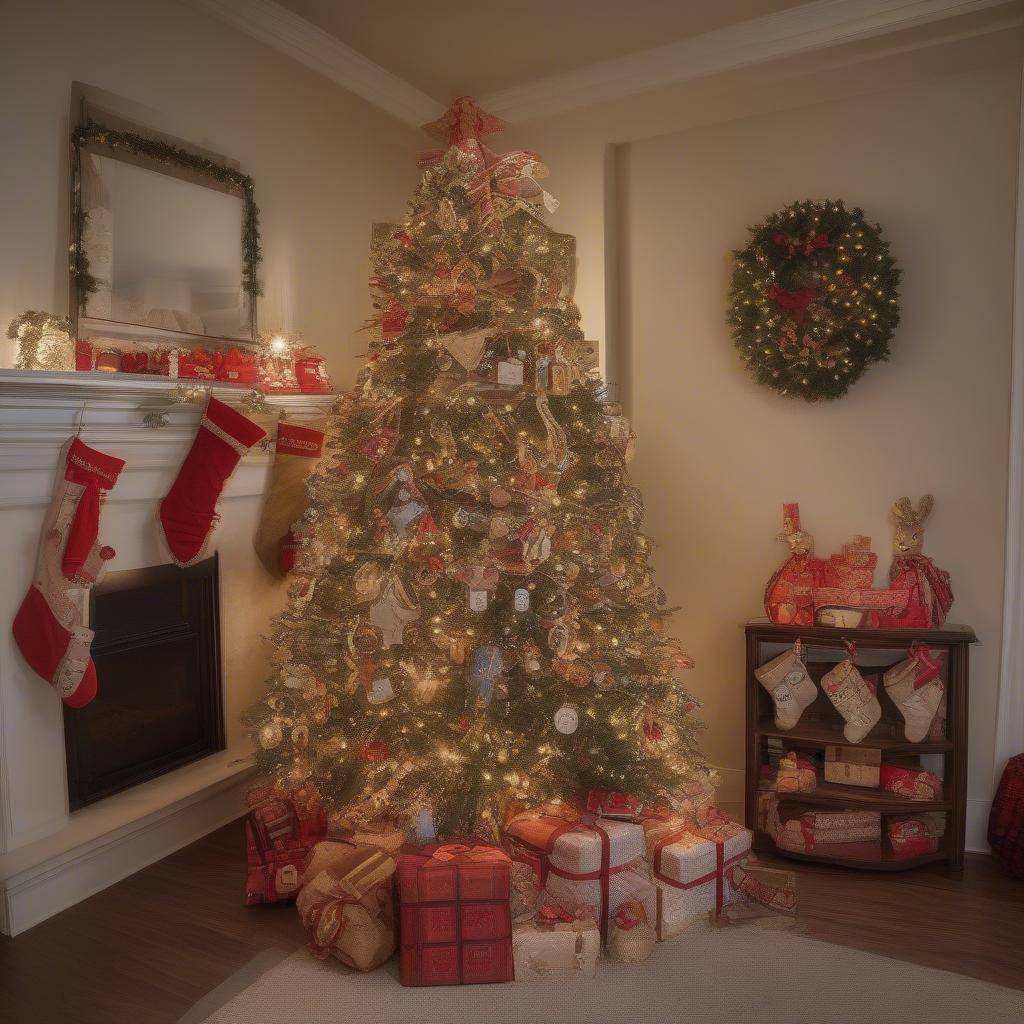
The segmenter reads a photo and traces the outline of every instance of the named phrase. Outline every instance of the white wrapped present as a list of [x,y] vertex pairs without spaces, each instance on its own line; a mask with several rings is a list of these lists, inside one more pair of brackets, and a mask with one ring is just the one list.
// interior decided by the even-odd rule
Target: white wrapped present
[[601,937],[597,923],[589,913],[576,917],[550,905],[539,912],[535,920],[514,924],[512,942],[515,981],[577,977],[594,978],[601,947]]
[[646,822],[648,853],[658,897],[658,934],[661,941],[679,934],[697,916],[707,913],[718,913],[735,897],[729,870],[744,861],[749,854],[752,835],[747,829],[723,817],[718,817],[701,828],[684,820]]
[[524,812],[513,817],[505,827],[506,843],[514,860],[532,860],[537,863],[545,891],[560,905],[572,912],[590,906],[601,925],[602,934],[607,934],[607,920],[625,900],[634,899],[641,901],[654,921],[657,911],[657,895],[643,862],[645,844],[643,827],[635,823],[603,819],[586,823],[567,809],[565,818],[537,812]]

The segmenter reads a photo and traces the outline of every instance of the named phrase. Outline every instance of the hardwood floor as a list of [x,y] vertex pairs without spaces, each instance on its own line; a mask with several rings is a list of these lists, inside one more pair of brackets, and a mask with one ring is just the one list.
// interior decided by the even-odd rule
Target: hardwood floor
[[[197,1000],[258,953],[272,947],[296,949],[305,939],[292,905],[244,908],[241,898],[244,876],[244,838],[238,821],[13,939],[0,936],[0,1023],[5,1024],[172,1024]],[[965,879],[956,883],[929,869],[901,874],[861,873],[815,865],[796,864],[801,920],[809,936],[1024,989],[1024,883],[1010,881],[985,857],[968,855]]]

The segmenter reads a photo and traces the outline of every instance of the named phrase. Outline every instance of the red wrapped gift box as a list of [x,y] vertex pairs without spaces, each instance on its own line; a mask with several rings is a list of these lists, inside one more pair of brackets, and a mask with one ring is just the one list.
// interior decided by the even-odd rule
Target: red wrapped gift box
[[292,801],[280,799],[271,801],[253,809],[246,820],[247,861],[246,904],[250,905],[287,900],[295,896],[299,885],[300,867],[309,851],[326,831],[323,813],[299,816]]
[[636,796],[616,791],[592,790],[587,792],[586,803],[586,810],[594,814],[629,821],[639,821],[643,807],[643,802]]
[[331,382],[324,368],[322,356],[303,356],[295,360],[295,373],[300,389],[303,393],[330,393],[332,388]]
[[75,367],[76,371],[91,371],[93,367],[93,349],[91,344],[86,340],[80,339],[75,342]]
[[217,353],[214,359],[215,367],[215,375],[218,380],[245,385],[253,385],[257,383],[258,377],[258,361],[255,353],[245,353],[234,347],[223,354]]
[[192,351],[183,351],[179,353],[178,366],[178,378],[201,379],[211,380],[215,379],[214,364],[213,356],[206,352],[201,346]]
[[507,855],[493,847],[451,844],[427,847],[422,852],[401,854],[396,874],[400,911],[400,981],[405,986],[449,985],[505,982],[513,980],[512,933],[510,902],[510,861]]

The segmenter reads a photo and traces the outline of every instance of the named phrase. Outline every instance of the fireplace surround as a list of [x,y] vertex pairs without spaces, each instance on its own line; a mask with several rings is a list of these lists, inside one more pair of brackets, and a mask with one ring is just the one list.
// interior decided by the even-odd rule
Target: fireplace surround
[[95,632],[92,650],[99,686],[96,698],[83,709],[64,708],[64,731],[69,807],[71,811],[224,749],[221,689],[218,559],[216,555],[188,568],[167,565],[110,573],[90,592],[89,621]]

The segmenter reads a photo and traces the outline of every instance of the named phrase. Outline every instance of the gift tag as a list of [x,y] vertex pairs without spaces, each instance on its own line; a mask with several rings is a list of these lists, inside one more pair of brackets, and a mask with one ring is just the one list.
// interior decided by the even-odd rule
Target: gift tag
[[514,609],[518,612],[525,612],[529,610],[530,606],[530,596],[529,591],[525,588],[517,588],[514,592]]
[[385,677],[381,677],[373,680],[367,695],[369,704],[380,704],[388,701],[395,697],[395,693],[389,678]]
[[521,356],[525,354],[521,352],[520,356],[514,356],[497,364],[497,383],[506,386],[521,386],[524,381],[524,365]]
[[469,611],[480,612],[486,611],[488,604],[488,591],[484,590],[469,589],[468,594]]
[[537,358],[535,365],[535,385],[538,390],[546,390],[549,386],[549,369],[550,361],[547,356],[542,356]]
[[558,709],[554,715],[554,724],[557,731],[565,735],[571,735],[578,729],[579,721],[579,717],[578,712],[574,706],[569,704],[565,704]]

